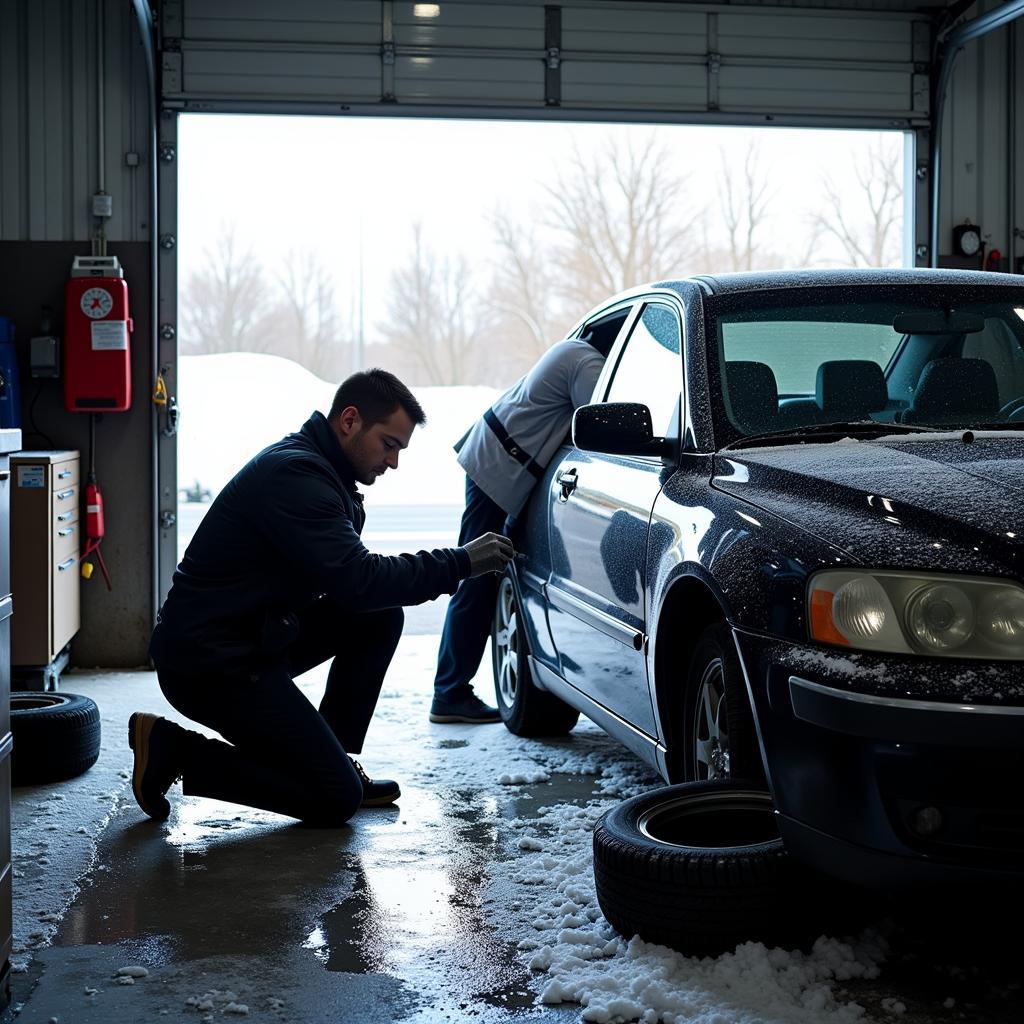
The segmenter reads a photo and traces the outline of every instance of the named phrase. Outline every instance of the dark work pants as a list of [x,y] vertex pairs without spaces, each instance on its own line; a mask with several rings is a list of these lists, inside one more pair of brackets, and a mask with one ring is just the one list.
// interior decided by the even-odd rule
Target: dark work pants
[[[362,801],[362,784],[346,753],[360,753],[388,666],[401,636],[404,617],[401,607],[361,614],[343,610],[323,597],[299,614],[299,632],[285,659],[270,663],[258,672],[241,676],[157,672],[162,691],[170,703],[184,715],[219,732],[227,742],[180,730],[183,790],[186,794],[210,797],[276,812],[319,825],[340,825],[350,818]],[[292,678],[333,657],[325,692],[318,711],[294,683]]]
[[[463,580],[448,605],[440,645],[433,693],[437,700],[448,702],[456,701],[468,695],[470,682],[477,672],[490,631],[500,577],[492,572]],[[486,532],[505,533],[506,512],[467,476],[466,481],[466,506],[462,517],[458,545],[462,545]]]

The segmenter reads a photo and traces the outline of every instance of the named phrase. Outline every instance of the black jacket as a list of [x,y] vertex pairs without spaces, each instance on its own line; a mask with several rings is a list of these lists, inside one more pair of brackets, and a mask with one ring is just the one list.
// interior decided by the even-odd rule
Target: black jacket
[[351,468],[326,418],[317,411],[301,429],[255,455],[226,485],[202,520],[173,577],[172,586],[159,615],[149,651],[157,668],[178,672],[218,669],[243,672],[280,655],[297,634],[296,611],[323,594],[342,607],[358,612],[421,603],[453,590],[470,571],[469,555],[462,547],[388,557],[369,553],[360,540],[365,514]]

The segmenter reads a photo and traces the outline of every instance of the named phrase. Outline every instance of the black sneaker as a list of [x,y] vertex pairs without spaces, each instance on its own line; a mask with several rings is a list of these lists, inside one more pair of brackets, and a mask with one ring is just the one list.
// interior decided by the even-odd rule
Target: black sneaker
[[434,723],[450,723],[487,724],[501,722],[501,717],[497,708],[487,705],[471,691],[467,696],[448,702],[440,700],[435,697],[432,703],[429,720]]
[[180,776],[180,767],[176,757],[172,731],[173,725],[165,719],[146,713],[134,713],[129,717],[128,730],[129,747],[134,751],[133,791],[138,804],[145,813],[155,820],[162,821],[170,815],[170,805],[164,794]]
[[400,787],[395,781],[383,779],[371,779],[356,759],[350,758],[353,766],[362,781],[363,791],[362,807],[386,806],[395,802],[401,795]]

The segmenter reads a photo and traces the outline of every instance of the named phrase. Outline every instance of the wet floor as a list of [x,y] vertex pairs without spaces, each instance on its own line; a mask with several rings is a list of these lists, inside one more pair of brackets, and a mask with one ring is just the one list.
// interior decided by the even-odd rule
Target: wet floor
[[[120,732],[135,706],[163,710],[142,673],[129,695],[123,679],[97,683],[93,692],[104,713],[105,751],[96,769],[59,789],[16,793],[16,949],[26,970],[12,979],[21,1022],[98,1024],[159,1020],[333,1022],[576,1022],[582,1007],[539,1003],[549,976],[529,967],[557,874],[576,869],[589,882],[589,835],[583,822],[570,848],[563,819],[600,798],[602,806],[659,783],[655,776],[593,726],[583,722],[568,739],[520,740],[501,727],[440,726],[427,722],[430,638],[416,638],[400,648],[361,759],[370,772],[399,779],[404,793],[398,806],[361,811],[343,830],[306,829],[274,815],[174,794],[172,819],[159,825],[141,816],[123,777],[128,755]],[[875,925],[890,946],[877,977],[832,981],[836,997],[865,1007],[866,1019],[941,1024],[966,1020],[1002,1024],[1024,1020],[1020,975],[1019,912],[991,893],[955,908],[944,893],[916,906],[866,902],[859,924]],[[95,835],[94,851],[80,869],[57,857],[58,839],[84,841]],[[626,979],[644,966],[623,952]],[[311,674],[302,684],[314,698],[323,682]],[[40,885],[55,874],[62,881],[49,898]],[[555,866],[545,875],[535,864],[548,856]],[[541,780],[520,786],[507,781],[523,775]],[[692,975],[683,961],[672,982]],[[622,789],[604,786],[610,768]]]

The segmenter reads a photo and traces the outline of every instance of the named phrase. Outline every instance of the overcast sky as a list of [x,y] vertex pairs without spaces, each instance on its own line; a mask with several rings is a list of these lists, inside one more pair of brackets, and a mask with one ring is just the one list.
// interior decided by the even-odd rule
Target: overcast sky
[[438,251],[461,252],[483,262],[491,259],[490,213],[503,207],[522,217],[537,216],[544,185],[554,183],[574,145],[598,162],[619,142],[656,135],[668,148],[676,171],[686,176],[697,205],[716,205],[722,151],[739,165],[751,139],[756,139],[772,191],[770,247],[795,265],[806,251],[809,210],[819,204],[825,175],[854,191],[853,167],[878,133],[781,129],[400,119],[185,115],[180,120],[179,274],[183,285],[227,224],[234,222],[238,239],[256,252],[272,274],[290,249],[315,249],[334,273],[339,307],[344,311],[357,302],[360,235],[362,240],[366,334],[373,341],[375,324],[385,315],[390,271],[408,256],[414,221],[423,222],[425,239]]

